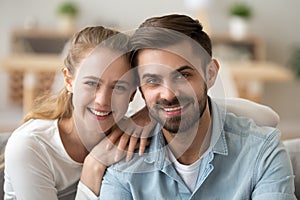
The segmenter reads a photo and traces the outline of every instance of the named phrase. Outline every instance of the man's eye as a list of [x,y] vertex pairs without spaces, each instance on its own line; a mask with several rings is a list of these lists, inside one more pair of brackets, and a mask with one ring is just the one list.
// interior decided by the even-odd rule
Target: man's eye
[[160,83],[159,79],[153,78],[149,79],[147,79],[146,82],[146,84],[150,85],[159,84]]
[[177,75],[176,78],[176,79],[180,79],[178,80],[182,79],[186,79],[191,75],[188,73],[181,73]]

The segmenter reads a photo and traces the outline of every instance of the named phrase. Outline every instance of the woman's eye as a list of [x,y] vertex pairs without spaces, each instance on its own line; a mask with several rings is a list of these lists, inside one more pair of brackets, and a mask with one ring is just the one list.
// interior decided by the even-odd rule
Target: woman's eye
[[96,88],[100,86],[99,85],[98,82],[90,81],[88,81],[84,83],[90,87]]
[[121,91],[126,91],[127,89],[127,87],[122,85],[117,85],[113,88],[116,90]]

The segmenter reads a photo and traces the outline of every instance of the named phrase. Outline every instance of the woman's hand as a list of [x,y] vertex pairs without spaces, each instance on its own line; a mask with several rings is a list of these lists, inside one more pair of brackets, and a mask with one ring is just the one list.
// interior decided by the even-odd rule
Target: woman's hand
[[156,123],[153,119],[149,117],[147,108],[143,108],[138,112],[130,118],[128,118],[121,120],[108,136],[101,140],[91,151],[84,160],[82,172],[80,181],[92,191],[95,195],[99,196],[103,176],[107,167],[111,165],[116,162],[120,161],[126,155],[126,160],[129,161],[132,157],[136,148],[139,148],[139,155],[142,155],[146,147],[149,143],[148,138],[150,134]]
[[139,149],[139,155],[143,154],[147,145],[149,144],[149,140],[150,134],[154,127],[155,127],[156,121],[152,119],[149,115],[148,109],[145,107],[139,111],[131,117],[122,119],[112,131],[109,138],[112,143],[108,144],[108,149],[112,147],[111,145],[115,144],[119,139],[118,146],[118,151],[114,159],[118,160],[122,155],[124,150],[127,150],[127,154],[126,159],[128,162],[133,157],[135,149],[138,147]]
[[[118,146],[116,145],[112,145],[112,148],[108,149],[107,146],[112,144],[110,138],[112,136],[107,136],[109,137],[106,137],[97,144],[86,157],[84,161],[80,181],[87,187],[96,195],[98,196],[100,192],[101,185],[103,176],[107,167],[114,163],[119,161],[120,160],[125,156],[126,152],[125,150],[118,150]],[[116,158],[115,154],[116,156],[118,152],[118,156]],[[119,142],[118,140],[117,143]]]

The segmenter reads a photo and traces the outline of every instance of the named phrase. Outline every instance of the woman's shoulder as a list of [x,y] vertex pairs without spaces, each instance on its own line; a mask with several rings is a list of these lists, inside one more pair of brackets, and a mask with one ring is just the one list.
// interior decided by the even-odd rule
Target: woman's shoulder
[[18,145],[32,145],[36,143],[50,143],[54,139],[59,137],[57,122],[57,120],[49,120],[35,119],[31,119],[23,124],[15,130],[13,132],[8,141],[8,146],[9,144]]
[[31,137],[42,135],[46,136],[47,135],[46,133],[52,132],[57,130],[58,129],[57,124],[57,120],[53,120],[35,119],[31,119],[23,124],[15,130],[13,131],[12,136]]

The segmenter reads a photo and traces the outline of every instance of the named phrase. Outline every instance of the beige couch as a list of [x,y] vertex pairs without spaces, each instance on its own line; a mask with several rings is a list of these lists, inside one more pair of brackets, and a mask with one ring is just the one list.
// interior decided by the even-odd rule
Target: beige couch
[[[298,199],[300,199],[300,138],[295,139],[285,140],[284,143],[288,150],[289,154],[290,155],[294,171],[295,177],[295,183],[296,191],[295,193]],[[3,153],[5,145],[10,135],[10,133],[0,133],[0,149],[2,153]],[[3,168],[1,168],[0,173],[0,199],[3,199],[3,189],[4,175]],[[3,160],[2,159],[0,164],[3,164]]]

